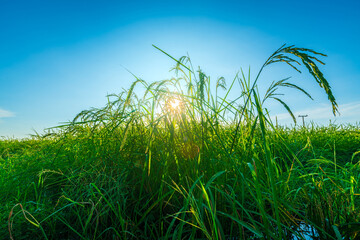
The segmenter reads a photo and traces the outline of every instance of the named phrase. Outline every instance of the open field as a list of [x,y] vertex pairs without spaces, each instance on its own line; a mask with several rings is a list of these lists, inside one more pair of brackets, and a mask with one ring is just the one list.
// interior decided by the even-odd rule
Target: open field
[[[324,90],[333,106],[333,112],[337,113],[337,105],[329,85],[315,64],[319,54],[311,50],[282,46],[266,61],[256,78],[252,79],[242,72],[227,87],[223,78],[216,80],[216,88],[210,90],[210,78],[200,70],[195,71],[186,57],[176,60],[176,78],[149,84],[138,78],[129,89],[118,95],[108,96],[108,104],[102,108],[83,111],[71,122],[55,128],[46,135],[23,140],[0,140],[0,215],[1,219],[0,236],[16,239],[302,239],[311,237],[322,239],[358,239],[360,230],[360,154],[360,126],[331,125],[288,128],[272,123],[263,103],[271,99],[279,102],[292,114],[288,106],[279,97],[281,88],[293,88],[310,97],[307,92],[285,79],[269,84],[269,89],[262,97],[256,89],[263,68],[270,64],[284,62],[293,67],[300,61]],[[242,87],[237,99],[229,100],[227,96],[235,83]],[[141,96],[135,95],[137,86],[143,86],[145,90]]]

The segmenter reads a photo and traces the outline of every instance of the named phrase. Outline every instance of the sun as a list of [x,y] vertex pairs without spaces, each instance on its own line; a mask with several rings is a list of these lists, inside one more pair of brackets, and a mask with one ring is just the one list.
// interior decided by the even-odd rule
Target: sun
[[181,100],[180,100],[176,98],[170,98],[172,99],[168,99],[167,106],[168,111],[175,113],[179,113],[181,110],[183,104],[182,104]]
[[180,107],[180,100],[176,99],[173,99],[170,103],[170,105],[173,111],[174,110],[178,110]]

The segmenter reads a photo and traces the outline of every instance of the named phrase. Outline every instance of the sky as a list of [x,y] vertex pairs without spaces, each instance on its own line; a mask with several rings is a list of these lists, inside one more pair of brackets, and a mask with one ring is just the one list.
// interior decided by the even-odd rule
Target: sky
[[[324,92],[305,70],[301,75],[285,66],[276,66],[267,68],[259,81],[260,88],[267,88],[272,81],[288,77],[311,94],[314,101],[295,91],[284,91],[283,99],[291,108],[296,115],[307,114],[305,121],[317,124],[328,124],[330,120],[335,123],[356,124],[360,118],[360,44],[360,14],[360,1],[355,0],[329,1],[318,0],[284,1],[139,1],[54,0],[50,1],[0,0],[0,137],[11,138],[22,138],[71,120],[82,110],[106,105],[106,94],[117,93],[128,88],[135,79],[128,71],[149,82],[167,79],[175,75],[169,71],[174,62],[151,45],[156,45],[176,58],[189,54],[193,63],[214,79],[223,75],[229,84],[239,70],[250,71],[253,77],[267,58],[283,44],[314,49],[329,56],[320,58],[327,64],[320,67],[331,86],[339,106],[340,116],[333,117],[330,105]],[[272,116],[276,116],[280,124],[290,124],[291,119],[279,105],[270,102],[267,106]]]

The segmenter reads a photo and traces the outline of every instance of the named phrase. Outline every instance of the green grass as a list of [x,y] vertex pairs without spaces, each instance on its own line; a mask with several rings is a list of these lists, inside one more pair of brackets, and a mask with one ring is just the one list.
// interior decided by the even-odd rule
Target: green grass
[[[211,78],[200,70],[194,71],[189,58],[183,57],[178,60],[165,53],[176,62],[174,78],[149,84],[137,78],[130,89],[119,94],[108,96],[108,104],[102,108],[86,110],[78,114],[72,122],[51,129],[48,134],[22,140],[5,139],[0,142],[0,213],[1,221],[0,236],[16,239],[288,239],[296,237],[302,239],[312,233],[305,233],[302,226],[310,226],[311,232],[321,239],[358,239],[360,230],[360,193],[359,189],[360,171],[360,132],[359,126],[332,125],[289,128],[273,125],[263,103],[272,100],[280,102],[293,117],[291,110],[284,100],[279,98],[282,88],[292,88],[311,97],[305,90],[286,79],[271,83],[262,82],[261,75],[268,65],[283,62],[298,70],[298,65],[303,65],[324,90],[332,104],[334,115],[337,111],[337,105],[328,83],[315,63],[323,63],[316,57],[324,55],[308,49],[283,46],[266,60],[254,79],[242,71],[227,85],[223,78],[216,79],[215,89],[210,88]],[[258,84],[269,85],[268,90],[262,94],[257,89]],[[171,106],[173,99],[180,99],[180,106],[173,110]],[[238,91],[238,99],[228,99],[230,91]]]

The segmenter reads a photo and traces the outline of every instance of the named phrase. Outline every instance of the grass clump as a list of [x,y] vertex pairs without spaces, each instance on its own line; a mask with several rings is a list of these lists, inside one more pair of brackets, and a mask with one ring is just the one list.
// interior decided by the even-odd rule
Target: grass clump
[[[0,142],[1,196],[3,204],[1,208],[2,235],[16,239],[172,239],[303,239],[307,236],[323,239],[357,239],[359,230],[359,159],[358,155],[360,139],[358,126],[340,126],[293,128],[274,126],[264,105],[269,99],[278,100],[293,117],[291,109],[279,96],[279,88],[293,88],[311,97],[305,90],[286,79],[271,83],[265,94],[261,95],[257,89],[263,71],[268,65],[283,62],[300,71],[298,66],[303,65],[324,90],[331,103],[334,114],[339,110],[329,84],[316,64],[323,63],[316,57],[325,56],[312,50],[290,46],[282,46],[266,60],[255,79],[247,78],[243,71],[235,77],[227,88],[224,78],[217,79],[215,89],[210,89],[210,77],[200,70],[194,71],[189,57],[175,59],[175,78],[150,84],[137,78],[128,91],[108,96],[108,103],[104,108],[86,110],[78,114],[72,122],[58,127],[46,135],[22,141],[4,140]],[[235,84],[240,86],[237,99],[228,99],[229,94]],[[143,88],[143,94],[138,96],[138,87]]]

